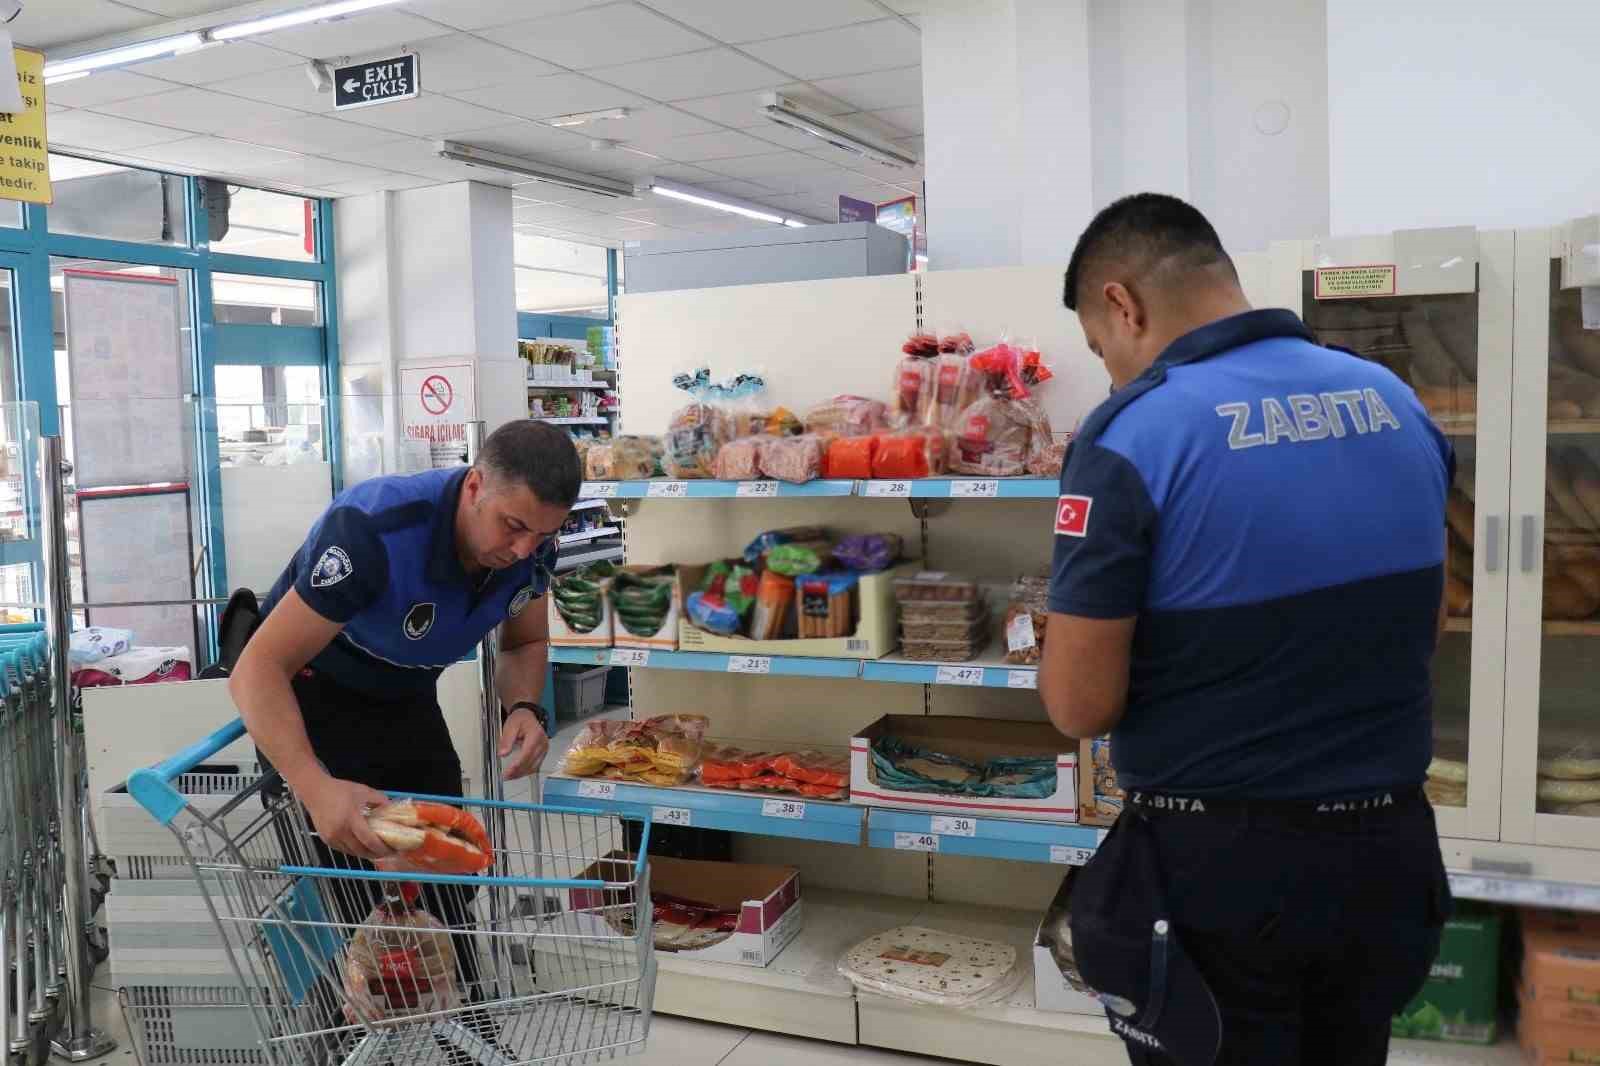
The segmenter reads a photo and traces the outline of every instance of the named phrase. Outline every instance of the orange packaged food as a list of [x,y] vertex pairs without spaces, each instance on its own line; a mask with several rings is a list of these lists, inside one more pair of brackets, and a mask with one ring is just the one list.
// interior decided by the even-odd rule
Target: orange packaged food
[[828,786],[831,790],[847,786],[849,782],[849,762],[847,756],[830,754],[814,751],[799,751],[779,755],[772,762],[772,768],[784,776],[808,784]]
[[880,479],[921,478],[943,474],[946,469],[945,438],[941,432],[929,429],[920,429],[881,438],[877,453],[873,460],[873,476]]
[[709,785],[726,782],[735,782],[757,777],[772,767],[776,756],[771,752],[756,752],[728,745],[712,744],[707,746],[702,756],[700,772],[702,783]]
[[858,437],[842,437],[833,439],[828,446],[824,466],[824,476],[828,478],[852,478],[867,479],[873,477],[872,468],[881,438],[877,435]]

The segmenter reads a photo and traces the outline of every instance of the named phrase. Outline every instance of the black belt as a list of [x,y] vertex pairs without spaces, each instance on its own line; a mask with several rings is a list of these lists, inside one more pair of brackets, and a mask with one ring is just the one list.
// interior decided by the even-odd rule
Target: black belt
[[1388,790],[1355,798],[1299,801],[1266,801],[1184,796],[1177,794],[1128,791],[1127,808],[1148,817],[1209,817],[1272,824],[1302,824],[1322,828],[1338,825],[1360,824],[1425,808],[1428,802],[1421,788]]

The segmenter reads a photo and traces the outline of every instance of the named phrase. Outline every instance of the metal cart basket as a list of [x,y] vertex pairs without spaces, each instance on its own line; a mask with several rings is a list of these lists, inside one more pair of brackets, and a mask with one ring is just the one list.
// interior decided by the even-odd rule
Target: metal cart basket
[[482,876],[381,872],[322,848],[304,811],[275,774],[268,774],[219,808],[192,805],[172,782],[244,735],[237,721],[163,762],[129,777],[128,792],[176,837],[225,949],[263,1061],[279,1066],[524,1066],[605,1061],[642,1048],[648,1034],[655,978],[646,854],[650,826],[643,822],[637,857],[626,853],[626,817],[593,810],[447,797],[412,796],[460,805],[483,820],[495,845],[494,865]]

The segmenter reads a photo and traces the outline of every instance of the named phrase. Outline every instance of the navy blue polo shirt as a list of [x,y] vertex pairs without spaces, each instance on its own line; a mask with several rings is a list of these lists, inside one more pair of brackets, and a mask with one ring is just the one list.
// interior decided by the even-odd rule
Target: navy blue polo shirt
[[469,578],[456,553],[454,520],[467,467],[369,479],[341,493],[320,518],[266,598],[265,614],[292,588],[317,613],[345,627],[308,665],[336,682],[364,692],[398,696],[430,691],[441,669],[466,656],[497,624],[519,615],[546,592],[558,550],[558,539],[550,538],[526,561]]
[[1062,472],[1049,607],[1054,612],[1093,618],[1137,617],[1126,715],[1111,736],[1119,782],[1130,789],[1204,796],[1292,800],[1348,797],[1423,783],[1431,749],[1431,662],[1444,575],[1445,499],[1454,469],[1453,452],[1410,388],[1383,366],[1317,344],[1295,313],[1260,309],[1220,320],[1176,339],[1144,374],[1108,399],[1087,418]]

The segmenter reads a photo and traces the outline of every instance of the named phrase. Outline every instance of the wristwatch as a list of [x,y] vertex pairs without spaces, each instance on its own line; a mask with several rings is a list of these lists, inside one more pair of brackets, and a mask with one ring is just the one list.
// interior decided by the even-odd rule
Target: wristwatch
[[535,717],[540,719],[542,724],[543,717],[542,710],[536,702],[528,700],[522,700],[516,702],[512,705],[504,710],[503,721],[516,711],[523,708],[527,708],[534,713]]

